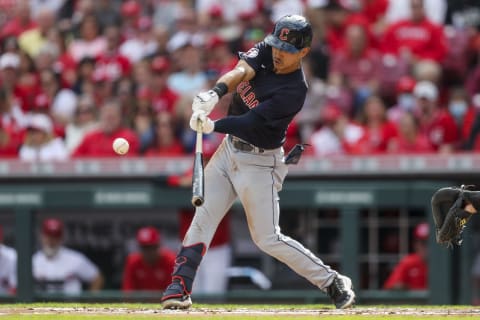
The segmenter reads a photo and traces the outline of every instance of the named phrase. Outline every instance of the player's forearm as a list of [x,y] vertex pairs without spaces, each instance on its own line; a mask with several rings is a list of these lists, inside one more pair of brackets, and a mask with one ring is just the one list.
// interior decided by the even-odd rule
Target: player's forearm
[[214,131],[222,133],[231,134],[237,136],[241,136],[247,130],[251,130],[256,127],[264,125],[264,119],[254,112],[250,111],[242,115],[236,116],[228,116],[219,120],[215,121]]
[[237,64],[236,67],[223,75],[218,79],[217,84],[224,83],[227,87],[229,92],[234,91],[239,84],[243,81],[252,79],[255,74],[254,70],[244,61],[240,60]]

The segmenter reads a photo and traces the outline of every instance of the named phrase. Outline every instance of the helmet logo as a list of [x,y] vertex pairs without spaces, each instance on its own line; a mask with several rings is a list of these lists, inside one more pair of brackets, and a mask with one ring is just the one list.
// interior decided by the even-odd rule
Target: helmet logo
[[287,37],[290,31],[288,28],[285,28],[281,29],[279,36],[279,39],[283,41],[287,41],[288,38]]

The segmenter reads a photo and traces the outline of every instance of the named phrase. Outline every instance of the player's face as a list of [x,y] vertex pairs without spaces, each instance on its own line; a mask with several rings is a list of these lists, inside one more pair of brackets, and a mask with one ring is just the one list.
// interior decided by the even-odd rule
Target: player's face
[[310,48],[304,48],[296,53],[291,53],[272,47],[272,56],[274,67],[275,73],[280,74],[285,74],[290,73],[301,67],[300,64],[302,58],[309,52]]
[[45,254],[48,257],[54,257],[60,247],[62,242],[62,238],[60,237],[54,237],[44,234],[42,234],[41,239],[42,245],[42,249]]

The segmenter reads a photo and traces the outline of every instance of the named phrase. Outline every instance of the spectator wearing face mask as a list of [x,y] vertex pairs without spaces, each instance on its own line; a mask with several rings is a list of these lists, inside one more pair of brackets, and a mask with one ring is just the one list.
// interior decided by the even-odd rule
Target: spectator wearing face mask
[[62,221],[52,218],[48,218],[42,222],[40,238],[41,242],[41,249],[34,254],[32,259],[33,269],[33,275],[38,290],[49,293],[62,293],[68,295],[76,295],[82,293],[82,286],[85,282],[90,291],[98,291],[103,287],[104,279],[98,267],[83,254],[79,252],[63,246],[64,236],[64,225]]
[[394,123],[398,124],[400,120],[405,112],[414,112],[415,108],[415,98],[413,92],[416,82],[412,77],[408,76],[404,76],[399,79],[396,85],[396,105],[388,109],[387,114],[388,119]]
[[466,92],[462,87],[456,87],[451,90],[448,103],[448,110],[455,120],[456,123],[459,130],[460,140],[461,146],[467,141],[473,125],[476,116],[475,109],[470,106]]

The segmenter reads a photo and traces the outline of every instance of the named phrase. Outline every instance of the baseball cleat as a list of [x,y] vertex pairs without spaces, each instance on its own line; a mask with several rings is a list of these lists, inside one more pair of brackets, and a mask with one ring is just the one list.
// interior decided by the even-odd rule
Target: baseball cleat
[[163,309],[187,309],[191,307],[192,303],[190,296],[186,291],[182,281],[178,278],[174,278],[172,282],[167,288],[164,293],[161,300]]
[[191,299],[189,295],[184,295],[180,297],[176,297],[168,298],[162,301],[162,305],[163,309],[188,309],[191,307],[192,303]]
[[345,276],[338,274],[334,279],[330,286],[327,288],[327,292],[330,297],[334,303],[337,309],[343,309],[351,307],[355,301],[355,293],[353,292],[353,288],[351,279]]

